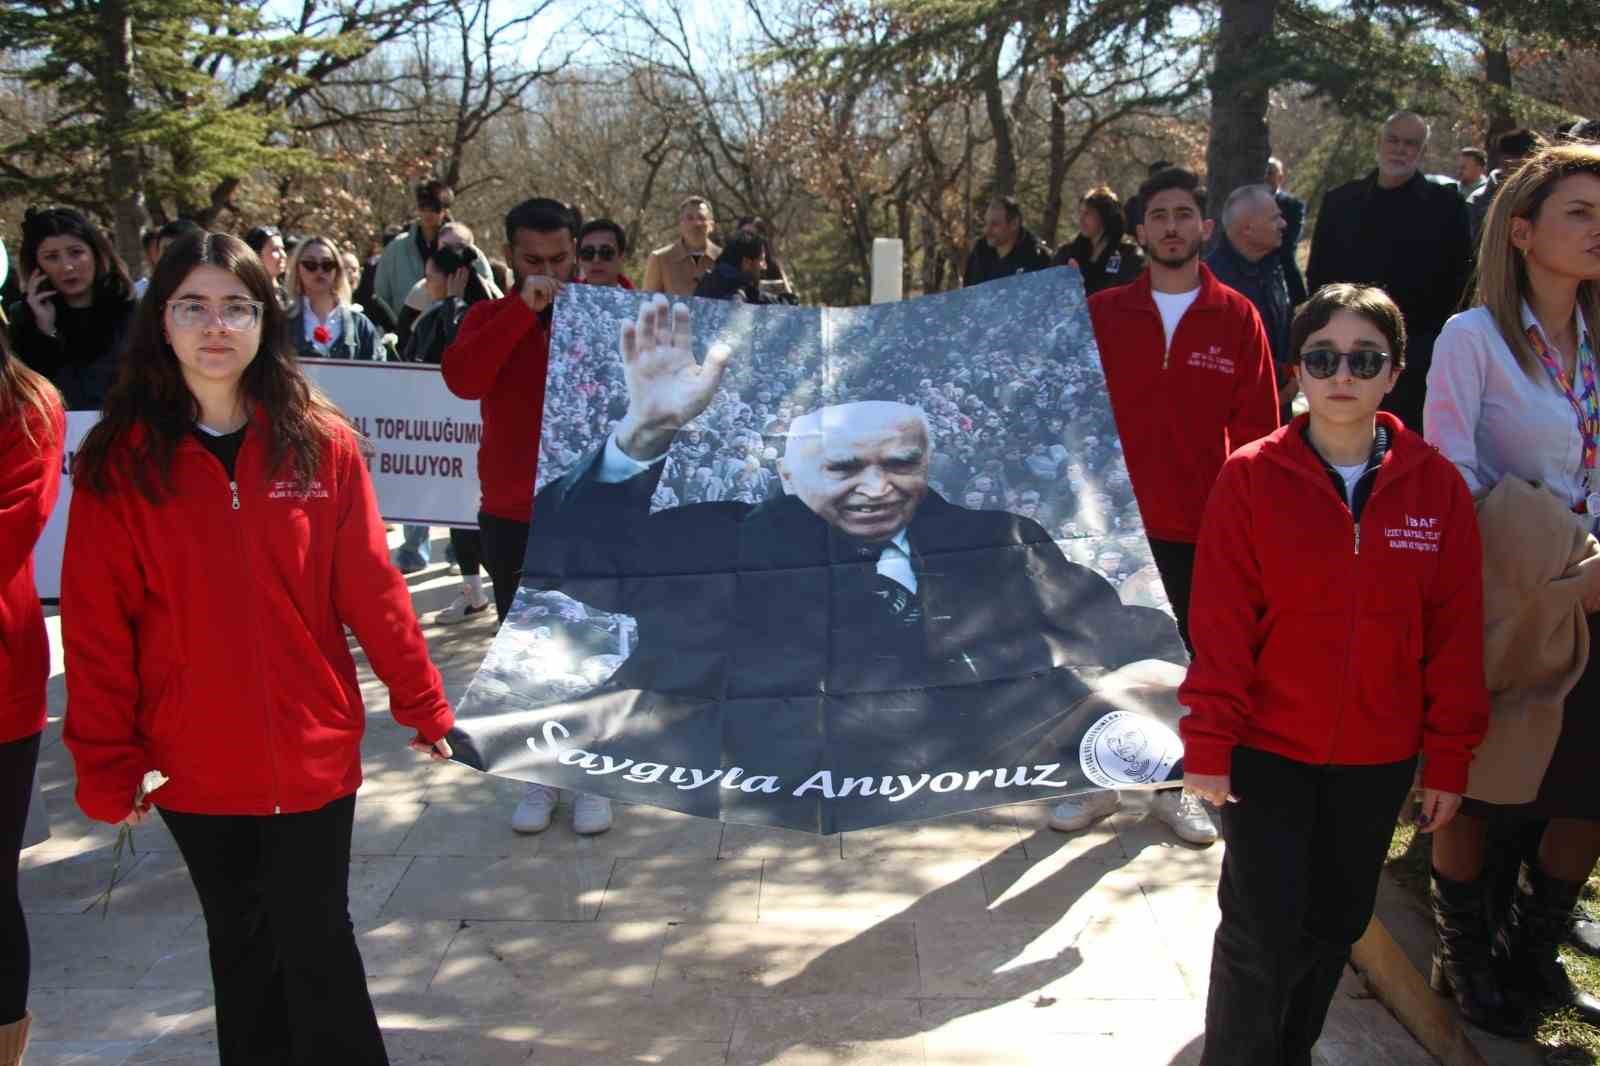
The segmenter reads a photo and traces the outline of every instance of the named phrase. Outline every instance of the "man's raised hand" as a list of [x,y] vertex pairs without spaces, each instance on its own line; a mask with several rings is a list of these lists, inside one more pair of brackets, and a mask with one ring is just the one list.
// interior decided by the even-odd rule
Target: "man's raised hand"
[[712,346],[703,365],[697,364],[693,356],[690,311],[684,303],[672,307],[664,294],[642,304],[636,321],[621,325],[621,351],[630,407],[616,430],[618,447],[627,455],[639,461],[651,461],[667,451],[676,432],[710,406],[732,352],[726,345]]

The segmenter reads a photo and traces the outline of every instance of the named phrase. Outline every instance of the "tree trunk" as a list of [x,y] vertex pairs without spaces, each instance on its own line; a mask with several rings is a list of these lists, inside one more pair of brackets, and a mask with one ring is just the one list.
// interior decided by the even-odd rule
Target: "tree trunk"
[[1512,88],[1511,64],[1506,42],[1502,39],[1495,41],[1484,40],[1483,45],[1483,56],[1486,87],[1486,118],[1485,150],[1489,153],[1491,166],[1498,167],[1502,161],[1495,146],[1499,136],[1515,128],[1517,124],[1510,107],[1509,94]]
[[1211,128],[1207,150],[1209,214],[1217,218],[1228,195],[1239,186],[1262,182],[1271,146],[1266,120],[1269,92],[1278,79],[1277,64],[1272,61],[1275,15],[1279,0],[1221,0],[1220,21],[1214,66],[1208,82],[1211,98]]
[[112,214],[115,246],[125,262],[136,272],[142,265],[141,231],[147,220],[142,192],[143,181],[137,150],[130,135],[136,108],[132,88],[132,71],[134,59],[131,16],[126,0],[103,0],[98,16],[103,56],[96,78],[107,128],[108,160],[106,199]]
[[993,158],[993,173],[990,195],[995,197],[1016,195],[1018,165],[1015,148],[1013,119],[1005,104],[999,73],[1001,45],[1004,39],[1004,25],[990,27],[978,80],[994,139]]
[[1065,76],[1058,66],[1051,70],[1048,83],[1050,106],[1048,134],[1048,168],[1045,207],[1041,218],[1039,235],[1052,249],[1057,243],[1057,235],[1063,207],[1063,188],[1067,172],[1065,92]]

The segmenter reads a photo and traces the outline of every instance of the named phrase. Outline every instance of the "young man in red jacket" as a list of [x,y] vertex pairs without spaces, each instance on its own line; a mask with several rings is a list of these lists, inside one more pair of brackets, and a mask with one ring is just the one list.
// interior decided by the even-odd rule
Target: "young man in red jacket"
[[1421,755],[1422,831],[1438,830],[1456,814],[1474,753],[1488,726],[1488,695],[1484,679],[1482,557],[1473,500],[1455,466],[1392,415],[1377,411],[1404,366],[1405,331],[1399,307],[1377,288],[1331,284],[1314,295],[1294,320],[1290,358],[1311,413],[1231,455],[1206,508],[1193,587],[1194,659],[1180,693],[1186,789],[1219,805],[1227,847],[1218,893],[1220,912],[1207,1005],[1204,1066],[1273,1066],[1308,1063],[1353,944],[1368,927],[1397,812],[1411,789]]
[[[578,215],[571,208],[554,199],[536,198],[519,203],[505,216],[506,258],[514,274],[513,290],[500,300],[479,302],[469,309],[452,344],[445,350],[441,368],[446,385],[461,398],[481,401],[482,429],[478,458],[481,493],[479,522],[483,561],[493,584],[497,615],[502,622],[511,608],[519,584],[528,541],[542,423],[554,301],[562,286],[575,278]],[[511,820],[517,832],[534,833],[547,829],[558,799],[557,789],[530,783]],[[574,800],[573,828],[580,833],[598,833],[610,828],[612,816],[608,799],[580,793]]]
[[[1220,283],[1198,259],[1202,245],[1211,235],[1213,223],[1205,218],[1205,192],[1194,172],[1170,167],[1147,179],[1138,192],[1145,213],[1136,233],[1148,256],[1148,269],[1132,284],[1099,291],[1088,303],[1129,473],[1155,561],[1185,643],[1189,644],[1188,607],[1196,544],[1207,496],[1230,451],[1275,430],[1278,425],[1277,395],[1270,343],[1255,307],[1242,295]],[[1151,811],[1184,840],[1207,845],[1216,839],[1216,828],[1200,803],[1175,789],[1154,796]],[[1063,801],[1052,814],[1051,826],[1065,832],[1080,829],[1118,810],[1120,800],[1112,790]]]

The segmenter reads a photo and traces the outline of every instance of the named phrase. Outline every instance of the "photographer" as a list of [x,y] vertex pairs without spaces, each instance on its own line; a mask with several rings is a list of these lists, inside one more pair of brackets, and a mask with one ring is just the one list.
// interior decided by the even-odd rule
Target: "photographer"
[[483,299],[496,299],[503,294],[493,280],[487,260],[475,246],[473,232],[464,223],[450,222],[440,229],[436,244],[424,259],[424,276],[418,280],[408,293],[400,313],[396,331],[402,361],[425,361],[437,363],[439,358],[428,360],[408,360],[405,354],[411,334],[422,315],[443,298],[448,287],[430,288],[426,275],[427,264],[443,253],[443,258],[438,261],[443,276],[448,280],[459,272],[464,272],[460,294],[470,303]]

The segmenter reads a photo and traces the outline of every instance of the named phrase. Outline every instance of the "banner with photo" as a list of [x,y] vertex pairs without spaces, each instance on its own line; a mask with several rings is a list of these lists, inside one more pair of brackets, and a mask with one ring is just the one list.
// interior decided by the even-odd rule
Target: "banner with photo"
[[457,710],[456,758],[486,772],[709,817],[829,833],[1112,787],[1155,787],[1182,779],[1176,688],[1187,660],[1156,573],[1127,476],[1078,274],[1060,268],[900,303],[824,310],[693,300],[675,330],[643,331],[626,369],[618,333],[650,295],[569,285],[556,304],[531,540],[514,606]]
[[[343,360],[301,360],[307,374],[351,420],[370,443],[369,468],[383,517],[388,521],[425,525],[476,528],[479,497],[476,456],[481,424],[478,403],[455,397],[445,385],[436,365]],[[59,500],[35,549],[36,590],[43,600],[59,598],[61,565],[72,491],[71,459],[82,439],[100,418],[98,411],[70,411],[68,417],[63,476]]]

